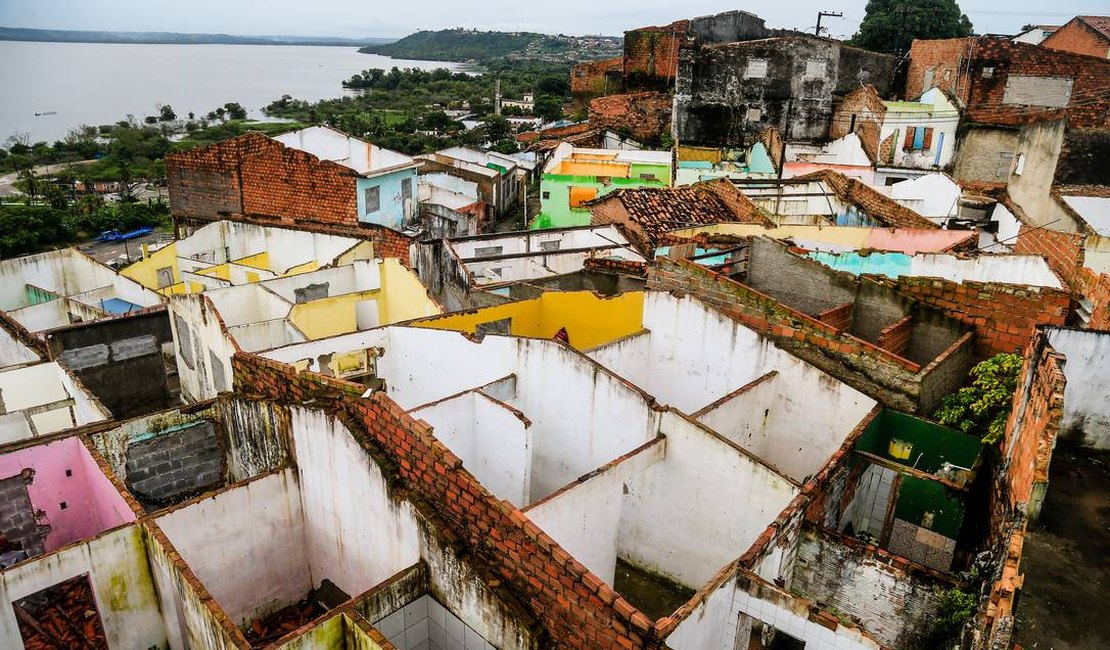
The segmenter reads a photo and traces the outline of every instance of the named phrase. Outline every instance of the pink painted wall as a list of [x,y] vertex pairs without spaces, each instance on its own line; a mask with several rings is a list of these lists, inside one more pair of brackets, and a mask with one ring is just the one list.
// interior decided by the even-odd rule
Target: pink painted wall
[[[19,474],[25,467],[35,470],[34,480],[27,488],[34,509],[44,511],[51,530],[47,537],[45,547],[48,552],[75,541],[91,537],[122,524],[135,520],[135,515],[123,498],[93,459],[91,455],[79,438],[72,437],[44,445],[32,447],[0,456],[0,477],[8,477]],[[60,508],[63,501],[67,504],[65,509]],[[68,469],[72,476],[65,476]]]
[[903,252],[911,255],[924,252],[943,252],[958,244],[979,236],[975,231],[895,229],[873,228],[867,239],[867,247],[874,250]]
[[873,168],[869,166],[845,165],[836,164],[801,162],[785,162],[782,175],[783,179],[788,179],[823,170],[834,170],[848,177],[857,179],[870,186],[874,184],[875,173]]

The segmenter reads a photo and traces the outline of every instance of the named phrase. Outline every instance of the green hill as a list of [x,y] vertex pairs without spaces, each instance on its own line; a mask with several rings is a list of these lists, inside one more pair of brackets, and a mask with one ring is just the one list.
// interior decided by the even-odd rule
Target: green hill
[[622,49],[622,39],[618,37],[549,35],[529,32],[502,32],[461,29],[434,31],[420,31],[392,43],[362,47],[359,52],[384,55],[396,58],[480,63],[503,59],[532,60],[558,62],[575,62],[619,56]]

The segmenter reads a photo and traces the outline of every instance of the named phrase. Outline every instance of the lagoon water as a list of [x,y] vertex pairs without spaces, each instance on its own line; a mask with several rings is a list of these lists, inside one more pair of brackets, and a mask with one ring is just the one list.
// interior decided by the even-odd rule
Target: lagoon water
[[351,47],[243,45],[154,45],[15,42],[0,42],[0,144],[17,131],[29,132],[32,141],[55,141],[80,124],[96,125],[116,122],[131,114],[140,120],[147,115],[157,114],[157,104],[170,104],[181,119],[191,110],[199,117],[228,102],[240,102],[254,118],[262,118],[261,108],[286,93],[298,99],[313,100],[342,96],[341,81],[365,69],[400,67],[460,69],[461,64],[393,59],[379,55],[361,54]]

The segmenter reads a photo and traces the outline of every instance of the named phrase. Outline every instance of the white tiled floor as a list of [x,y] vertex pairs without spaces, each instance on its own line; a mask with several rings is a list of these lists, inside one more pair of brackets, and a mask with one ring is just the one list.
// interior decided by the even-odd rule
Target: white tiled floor
[[495,650],[493,646],[434,599],[428,596],[424,596],[374,623],[381,633],[385,636],[400,650]]

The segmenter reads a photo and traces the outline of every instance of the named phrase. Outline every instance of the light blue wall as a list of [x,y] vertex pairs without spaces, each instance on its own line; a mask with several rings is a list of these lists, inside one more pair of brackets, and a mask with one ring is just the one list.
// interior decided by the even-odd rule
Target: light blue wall
[[912,257],[902,253],[881,253],[875,252],[864,255],[857,253],[844,253],[810,252],[807,256],[836,270],[850,273],[855,275],[866,274],[881,275],[892,278],[911,274]]
[[[359,222],[376,224],[399,230],[407,219],[412,217],[417,207],[418,198],[417,175],[416,167],[370,178],[359,178],[356,183],[358,218]],[[365,190],[373,187],[380,187],[380,209],[372,214],[366,215]],[[411,192],[410,213],[406,216],[402,199],[402,179],[410,179]]]

